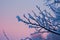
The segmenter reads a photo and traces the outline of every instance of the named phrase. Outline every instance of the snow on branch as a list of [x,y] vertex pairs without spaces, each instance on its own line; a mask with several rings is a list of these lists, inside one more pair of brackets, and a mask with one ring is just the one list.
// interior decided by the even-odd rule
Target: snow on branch
[[[41,16],[37,16],[36,13],[34,11],[32,11],[34,15],[33,17],[30,13],[28,13],[29,18],[26,17],[25,14],[23,15],[24,18],[27,19],[27,21],[24,20],[22,19],[19,16],[16,16],[17,19],[18,19],[18,22],[20,22],[20,21],[26,24],[29,25],[29,28],[42,28],[48,31],[48,32],[54,33],[54,34],[60,35],[59,31],[58,31],[58,29],[60,26],[59,26],[60,24],[55,21],[54,21],[54,17],[51,16],[52,15],[47,12],[45,9],[44,11],[41,11],[40,7],[38,5],[36,5],[36,8],[38,8],[39,11],[40,11],[40,15],[42,15],[42,17]],[[30,19],[34,20],[36,23],[33,23],[30,21]],[[48,15],[50,15],[48,16]],[[50,16],[50,17],[49,16]],[[54,21],[54,22],[53,21]]]

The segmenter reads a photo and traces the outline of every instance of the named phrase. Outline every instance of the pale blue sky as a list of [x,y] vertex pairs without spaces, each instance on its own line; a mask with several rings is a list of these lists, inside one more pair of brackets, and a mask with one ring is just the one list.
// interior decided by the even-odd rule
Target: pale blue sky
[[[5,16],[7,13],[5,13],[5,11],[10,11],[11,9],[12,11],[16,11],[17,12],[16,10],[20,11],[21,10],[32,8],[34,6],[34,1],[33,0],[0,0],[0,14],[2,14],[2,15],[4,14]],[[4,13],[2,14],[2,13]],[[10,14],[12,14],[10,13]],[[18,10],[19,9],[19,10]],[[8,12],[9,13],[9,12]]]

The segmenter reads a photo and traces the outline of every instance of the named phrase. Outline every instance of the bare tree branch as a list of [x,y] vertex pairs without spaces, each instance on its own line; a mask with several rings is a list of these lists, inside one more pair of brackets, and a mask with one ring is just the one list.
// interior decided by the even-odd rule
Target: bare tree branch
[[[45,9],[44,11],[41,11],[40,7],[37,4],[36,7],[41,12],[39,14],[42,15],[42,17],[41,16],[37,16],[36,13],[32,10],[33,14],[34,14],[34,17],[30,13],[28,13],[29,18],[27,18],[25,15],[25,14],[23,15],[25,19],[26,17],[27,21],[24,20],[22,19],[19,16],[16,17],[18,18],[18,21],[22,21],[23,23],[25,23],[29,25],[29,27],[38,29],[38,28],[41,28],[40,30],[37,31],[40,31],[41,29],[44,29],[52,33],[57,34],[57,35],[60,35],[60,33],[58,32],[58,29],[60,28],[60,23],[59,22],[56,23],[56,20],[58,20],[52,16],[51,14],[47,12]],[[51,4],[48,4],[50,7],[55,12],[56,11],[55,8],[53,6],[51,6]],[[33,23],[29,20],[31,19],[37,23]],[[57,18],[59,18],[60,16],[58,17]],[[58,28],[57,30],[56,27]],[[58,1],[55,1],[58,2]],[[50,15],[48,16],[48,15]],[[36,17],[34,18],[34,17]],[[29,18],[31,18],[29,19]],[[53,4],[53,3],[52,4]],[[58,12],[58,11],[57,11]],[[28,22],[27,22],[28,21]]]
[[9,40],[9,39],[4,30],[3,29],[3,33],[6,39]]

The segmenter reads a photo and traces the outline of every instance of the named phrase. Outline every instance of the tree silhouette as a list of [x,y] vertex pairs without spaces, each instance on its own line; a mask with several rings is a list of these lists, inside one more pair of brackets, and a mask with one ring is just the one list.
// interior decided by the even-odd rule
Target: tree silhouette
[[[46,3],[48,4],[46,6],[50,7],[50,8],[54,13],[56,16],[57,17],[53,17],[50,13],[45,10],[41,11],[40,7],[37,5],[36,4],[36,8],[40,11],[39,15],[35,15],[37,14],[32,10],[32,11],[34,15],[33,17],[30,13],[28,13],[29,19],[24,13],[23,17],[27,19],[27,21],[22,19],[18,16],[15,17],[18,19],[19,23],[20,21],[30,26],[28,27],[31,28],[35,28],[38,32],[36,33],[39,33],[50,32],[56,35],[60,35],[60,7],[58,5],[60,2],[60,0],[54,0],[54,2],[50,4],[48,2],[49,1],[51,0],[45,0],[48,1]],[[40,31],[43,29],[46,29],[44,31]],[[31,18],[32,20],[35,22],[31,22]],[[56,6],[56,4],[57,4],[57,5]],[[41,16],[42,16],[42,17],[41,18]]]

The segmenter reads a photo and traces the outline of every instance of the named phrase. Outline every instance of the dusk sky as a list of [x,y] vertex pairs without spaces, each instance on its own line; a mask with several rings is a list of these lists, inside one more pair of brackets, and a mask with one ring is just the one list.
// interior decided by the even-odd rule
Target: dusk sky
[[[32,13],[31,11],[33,10],[37,12],[38,12],[36,8],[35,5],[37,5],[37,4],[40,5],[41,4],[41,6],[42,6],[42,2],[38,0],[38,1],[37,0],[0,0],[0,38],[1,38],[1,40],[4,40],[5,38],[2,31],[4,30],[9,38],[10,40],[19,40],[20,38],[23,38],[30,35],[32,33],[34,32],[34,29],[30,29],[28,28],[28,25],[25,25],[24,23],[21,22],[18,22],[18,20],[16,18],[17,15],[19,15],[20,17],[23,17],[23,14]],[[41,8],[42,8],[42,7]],[[4,38],[4,39],[3,38]]]

